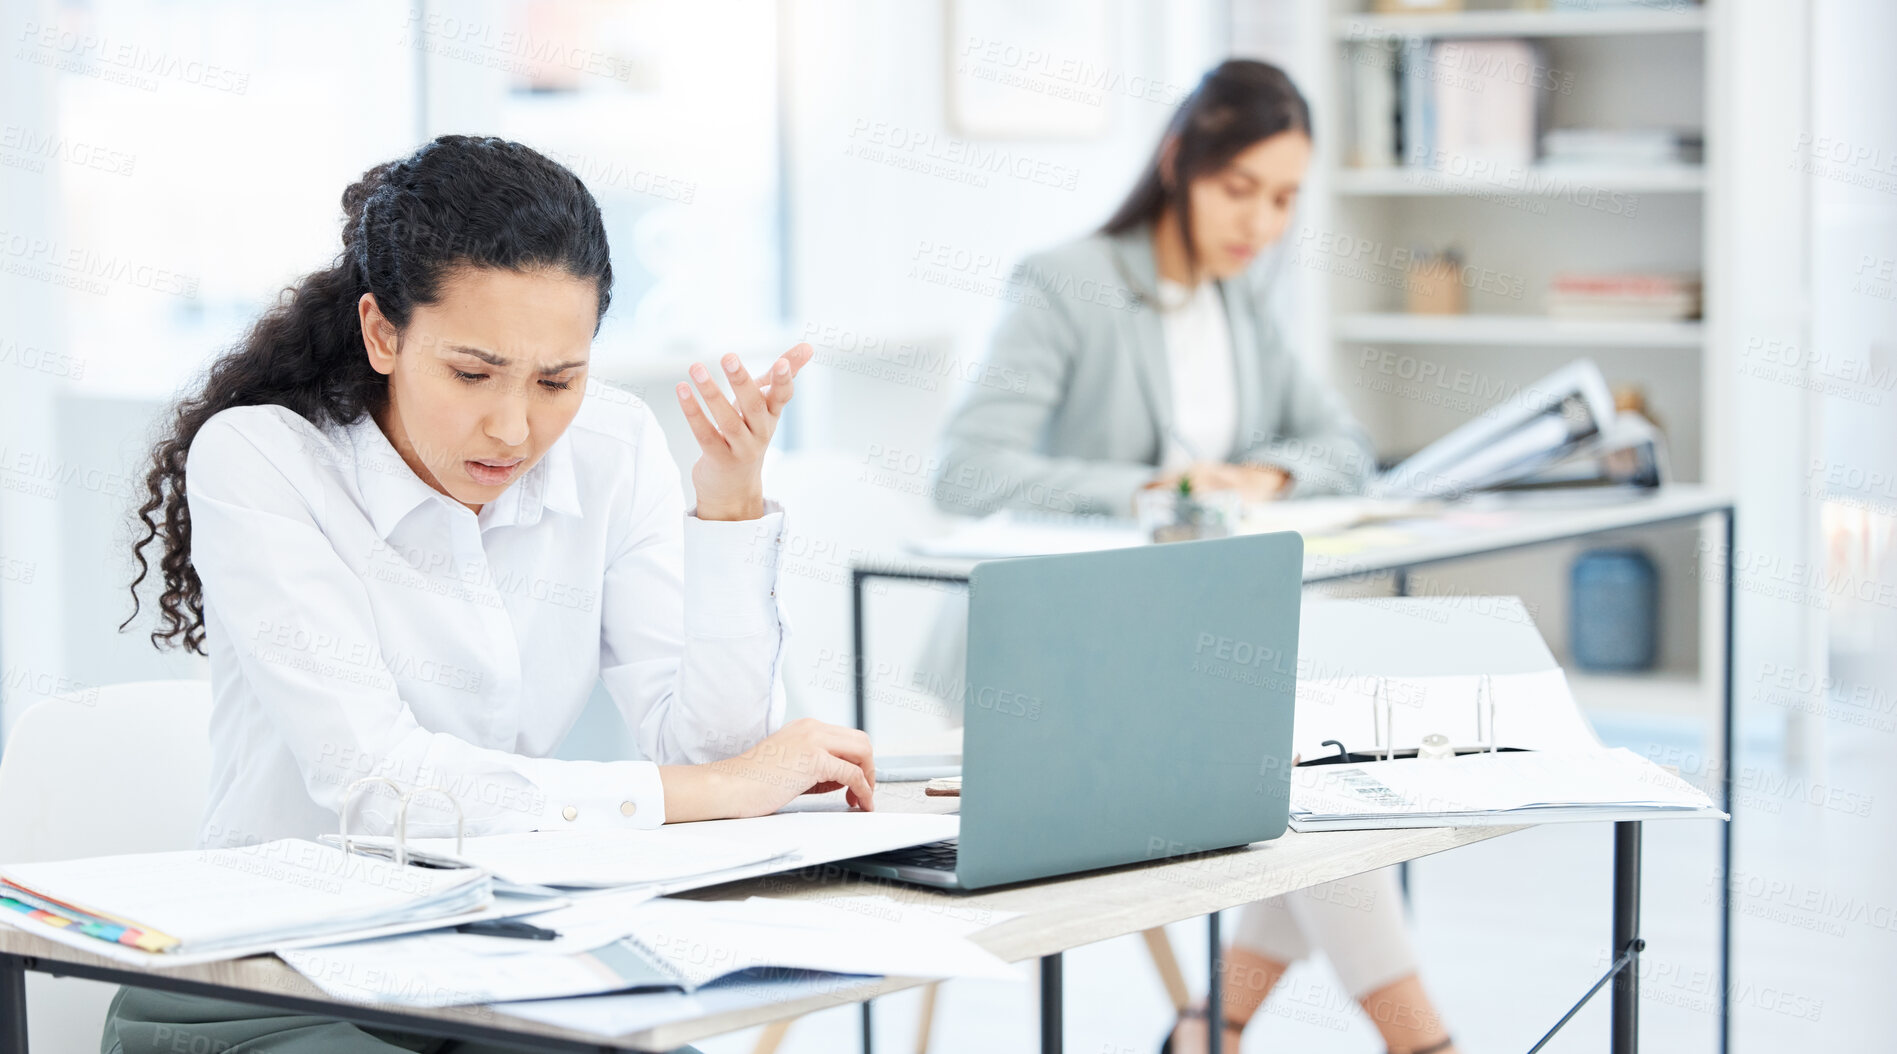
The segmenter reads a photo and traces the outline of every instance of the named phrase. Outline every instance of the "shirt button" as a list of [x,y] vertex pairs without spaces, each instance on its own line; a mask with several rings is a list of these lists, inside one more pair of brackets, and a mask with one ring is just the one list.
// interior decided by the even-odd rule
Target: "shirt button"
[[567,821],[572,821],[576,819],[578,814],[577,808],[573,806],[568,806],[563,809],[562,814]]
[[620,810],[623,816],[631,817],[636,813],[637,807],[635,803],[631,801],[626,801],[621,803]]

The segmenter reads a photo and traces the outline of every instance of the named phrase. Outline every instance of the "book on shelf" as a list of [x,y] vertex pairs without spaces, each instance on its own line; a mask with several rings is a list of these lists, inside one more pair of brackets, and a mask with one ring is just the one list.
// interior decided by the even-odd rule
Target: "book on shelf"
[[1392,41],[1380,39],[1347,44],[1350,72],[1346,87],[1351,96],[1348,111],[1351,127],[1346,163],[1353,168],[1387,168],[1396,165],[1398,157],[1398,102],[1396,76],[1399,59],[1399,46]]
[[1653,321],[1682,321],[1699,317],[1701,310],[1701,285],[1696,275],[1633,273],[1570,273],[1558,273],[1551,281],[1545,302],[1549,316],[1569,319]]
[[[1408,167],[1441,172],[1449,176],[1503,183],[1518,177],[1535,163],[1539,122],[1549,68],[1538,44],[1525,40],[1435,40],[1414,38],[1402,41],[1398,53],[1399,136],[1401,162]],[[1375,102],[1376,97],[1360,87],[1357,97]],[[1371,115],[1359,110],[1358,120],[1368,120]]]
[[1703,139],[1699,132],[1668,129],[1557,128],[1546,132],[1541,139],[1542,164],[1550,166],[1593,166],[1657,167],[1698,164],[1703,158]]

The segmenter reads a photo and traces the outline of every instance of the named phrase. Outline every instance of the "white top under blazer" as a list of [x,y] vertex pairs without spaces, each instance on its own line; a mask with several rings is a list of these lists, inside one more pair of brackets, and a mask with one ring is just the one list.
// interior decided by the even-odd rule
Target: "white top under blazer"
[[[686,514],[678,472],[650,408],[625,393],[603,388],[589,394],[571,425],[536,465],[477,513],[421,481],[367,413],[348,427],[319,429],[284,406],[226,408],[207,421],[189,447],[186,476],[192,562],[201,580],[213,697],[211,786],[199,844],[210,848],[335,831],[344,788],[364,776],[387,776],[403,786],[440,786],[459,800],[470,836],[537,829],[656,828],[666,817],[658,763],[704,763],[741,752],[781,726],[785,701],[779,675],[786,626],[774,592],[784,513],[772,502],[760,520],[709,523]],[[601,762],[550,759],[580,714],[597,681],[602,681],[648,760]],[[350,812],[351,832],[388,833],[394,828],[394,796],[363,792]],[[410,809],[409,836],[453,834],[449,808],[420,795]]]

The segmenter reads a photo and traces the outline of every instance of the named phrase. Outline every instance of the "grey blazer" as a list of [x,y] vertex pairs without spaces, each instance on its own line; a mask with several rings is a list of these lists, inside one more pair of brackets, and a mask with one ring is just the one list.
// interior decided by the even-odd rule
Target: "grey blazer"
[[[986,363],[948,424],[932,490],[936,504],[948,512],[979,514],[1005,508],[1129,516],[1135,493],[1154,477],[1173,416],[1168,361],[1157,304],[1157,282],[1150,228],[1114,235],[1098,234],[1028,258],[1016,268],[1004,292],[1010,303],[992,339]],[[1375,465],[1369,440],[1337,395],[1310,376],[1282,340],[1265,309],[1265,293],[1241,277],[1219,282],[1234,350],[1239,422],[1226,460],[1281,467],[1292,477],[1288,496],[1357,492]]]

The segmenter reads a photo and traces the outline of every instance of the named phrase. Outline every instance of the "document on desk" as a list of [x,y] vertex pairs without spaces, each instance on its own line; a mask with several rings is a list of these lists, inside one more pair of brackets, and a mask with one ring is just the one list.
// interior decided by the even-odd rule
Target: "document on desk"
[[[960,820],[956,815],[833,810],[783,812],[761,817],[673,824],[650,830],[600,831],[545,831],[466,838],[457,853],[455,838],[410,839],[410,858],[437,866],[470,866],[488,869],[497,880],[517,888],[583,889],[646,887],[656,894],[669,894],[740,879],[912,846],[956,836]],[[365,852],[387,853],[387,839],[352,839]]]
[[369,931],[437,926],[443,918],[467,918],[489,909],[494,899],[489,874],[476,868],[451,871],[403,868],[300,839],[284,839],[247,847],[134,854],[0,866],[0,919],[68,946],[124,962],[157,967],[180,966],[266,952],[283,945]]
[[772,969],[736,972],[691,992],[672,990],[623,993],[492,1004],[493,1012],[547,1025],[593,1034],[618,1037],[667,1024],[728,1012],[815,998],[834,999],[878,979],[820,972]]
[[794,853],[797,847],[783,836],[744,840],[702,830],[708,824],[676,824],[654,829],[613,831],[539,831],[464,838],[459,852],[454,838],[410,839],[410,859],[434,865],[482,867],[510,886],[582,889],[650,885],[768,861]]
[[[602,912],[594,898],[526,920],[562,934],[557,941],[506,940],[455,933],[441,933],[282,952],[280,957],[332,996],[356,1001],[421,1006],[441,1006],[568,997],[643,988],[695,990],[729,974],[764,967],[876,976],[1018,978],[1017,969],[944,926],[905,925],[843,906],[755,897],[743,901],[649,900]],[[583,933],[578,946],[564,942]]]
[[[500,1013],[586,1032],[616,1036],[673,1022],[720,1012],[822,996],[833,996],[867,981],[863,976],[811,971],[753,969],[726,975],[689,993],[673,990],[616,994],[495,1004],[492,1009]],[[930,933],[963,938],[1019,917],[1020,913],[972,906],[955,897],[846,893],[818,898],[817,903],[900,925],[908,934]]]
[[1353,764],[1306,765],[1294,769],[1290,791],[1290,825],[1300,832],[1450,826],[1499,826],[1534,823],[1656,819],[1688,817],[1727,818],[1700,789],[1624,747],[1610,750],[1497,752],[1436,759],[1404,759]]

